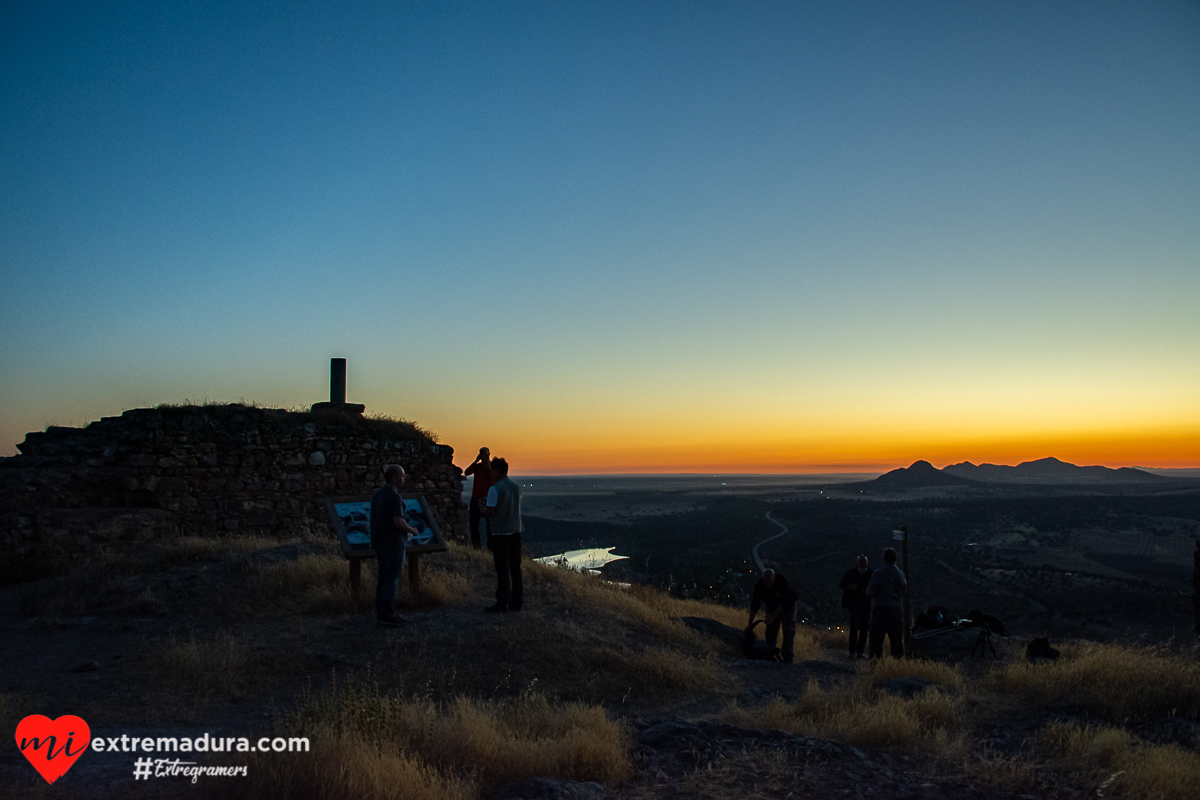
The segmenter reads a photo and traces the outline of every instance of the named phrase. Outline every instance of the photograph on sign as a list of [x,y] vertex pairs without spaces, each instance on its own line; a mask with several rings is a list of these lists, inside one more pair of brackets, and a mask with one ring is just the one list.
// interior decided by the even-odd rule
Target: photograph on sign
[[409,541],[409,545],[423,545],[432,543],[434,539],[434,532],[426,516],[419,498],[404,498],[405,518],[409,525],[413,527],[417,532]]
[[[363,502],[345,502],[335,504],[336,513],[341,520],[345,530],[347,540],[352,547],[370,547],[370,501]],[[434,541],[434,532],[424,512],[419,498],[404,498],[404,519],[418,532],[409,541],[410,545],[426,545]]]
[[341,503],[335,505],[337,515],[341,520],[345,530],[347,540],[352,547],[370,547],[370,502],[357,502],[355,503]]

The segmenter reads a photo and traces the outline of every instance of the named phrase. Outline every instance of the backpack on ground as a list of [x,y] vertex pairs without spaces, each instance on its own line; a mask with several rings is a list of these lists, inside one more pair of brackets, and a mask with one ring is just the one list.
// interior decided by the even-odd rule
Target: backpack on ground
[[757,620],[745,629],[743,633],[741,647],[744,657],[754,660],[778,660],[780,651],[778,647],[773,647],[763,640],[758,638],[755,632],[755,627],[761,623],[765,625],[765,620]]
[[1059,657],[1060,651],[1049,644],[1048,638],[1043,637],[1034,639],[1027,645],[1026,657],[1028,661],[1034,662],[1038,659],[1045,659],[1053,661]]

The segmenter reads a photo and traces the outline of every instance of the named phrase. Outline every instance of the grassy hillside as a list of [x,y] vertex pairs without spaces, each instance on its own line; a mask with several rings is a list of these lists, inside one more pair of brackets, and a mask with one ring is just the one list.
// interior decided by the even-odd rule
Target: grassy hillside
[[[842,797],[846,787],[863,796],[1038,797],[1190,797],[1200,778],[1200,672],[1196,651],[1069,642],[1057,664],[1026,665],[1020,641],[1001,644],[1006,661],[885,661],[875,666],[847,661],[838,631],[801,626],[793,666],[744,661],[725,642],[687,628],[678,618],[700,615],[742,628],[745,610],[680,599],[646,586],[623,586],[553,567],[527,563],[526,609],[502,616],[481,614],[494,586],[489,554],[461,547],[423,560],[423,596],[401,598],[410,626],[397,631],[376,628],[368,611],[374,575],[366,568],[362,597],[350,596],[346,563],[325,542],[240,539],[178,539],[129,555],[75,563],[56,575],[0,591],[7,662],[0,680],[0,728],[11,732],[25,714],[78,714],[100,735],[160,731],[310,737],[311,753],[210,756],[210,763],[247,763],[248,777],[188,785],[178,778],[173,790],[255,798],[483,798],[529,776],[600,783],[612,797]],[[162,796],[172,782],[130,780],[132,755],[89,753],[57,785],[47,788],[11,746],[0,762],[0,794],[33,797]],[[880,683],[915,676],[930,683],[909,698],[879,690]]]

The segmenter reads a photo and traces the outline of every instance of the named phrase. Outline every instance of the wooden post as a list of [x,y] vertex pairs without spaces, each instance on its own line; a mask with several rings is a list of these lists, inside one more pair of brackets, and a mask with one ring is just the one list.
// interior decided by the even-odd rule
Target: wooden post
[[420,594],[419,554],[412,554],[407,556],[408,564],[408,569],[409,589],[411,598],[415,601]]
[[361,584],[361,558],[350,558],[350,583],[353,596],[356,600],[360,592]]

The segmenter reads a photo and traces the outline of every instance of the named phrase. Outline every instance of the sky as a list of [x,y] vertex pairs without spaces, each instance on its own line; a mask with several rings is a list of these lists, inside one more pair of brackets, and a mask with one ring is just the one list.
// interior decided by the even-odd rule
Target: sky
[[881,471],[916,461],[1013,463],[1050,455],[1081,464],[1200,467],[1200,4],[1193,2],[783,2],[3,3],[0,11],[0,455],[11,455],[26,433],[163,403],[236,400],[294,409],[327,399],[329,358],[348,358],[348,401],[417,422],[454,447],[461,467],[485,444],[521,473]]

